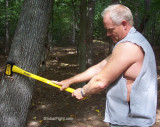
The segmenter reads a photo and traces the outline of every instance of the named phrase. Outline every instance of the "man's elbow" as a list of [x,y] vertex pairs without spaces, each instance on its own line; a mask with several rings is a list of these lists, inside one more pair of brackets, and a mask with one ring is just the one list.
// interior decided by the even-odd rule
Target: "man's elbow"
[[108,87],[109,85],[109,83],[107,82],[100,82],[99,81],[98,86],[100,89],[104,89]]
[[107,79],[101,78],[103,77],[98,75],[94,77],[94,81],[92,82],[95,82],[96,85],[95,85],[97,88],[102,90],[108,87],[109,85],[109,81],[105,80]]

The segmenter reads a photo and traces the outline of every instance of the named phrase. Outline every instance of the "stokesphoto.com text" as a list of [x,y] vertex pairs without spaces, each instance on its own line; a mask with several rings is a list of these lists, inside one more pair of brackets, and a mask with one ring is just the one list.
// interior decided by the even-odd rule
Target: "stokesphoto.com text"
[[73,117],[44,117],[43,120],[50,120],[51,121],[52,120],[65,121],[69,120],[73,120]]

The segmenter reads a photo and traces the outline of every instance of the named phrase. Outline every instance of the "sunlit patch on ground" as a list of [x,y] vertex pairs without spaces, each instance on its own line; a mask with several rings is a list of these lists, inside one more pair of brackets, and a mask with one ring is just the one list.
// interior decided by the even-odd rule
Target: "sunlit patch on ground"
[[38,121],[30,121],[27,126],[32,127],[39,127],[40,126],[40,122]]

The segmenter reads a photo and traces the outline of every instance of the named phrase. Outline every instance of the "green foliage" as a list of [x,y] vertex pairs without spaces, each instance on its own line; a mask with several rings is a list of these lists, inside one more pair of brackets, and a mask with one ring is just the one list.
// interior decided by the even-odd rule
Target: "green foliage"
[[150,8],[148,12],[145,11],[145,9],[144,0],[133,0],[135,1],[127,0],[121,0],[124,5],[128,6],[131,10],[133,14],[134,19],[135,18],[135,14],[137,10],[138,16],[138,26],[139,26],[146,13],[147,13],[148,16],[149,14],[149,19],[146,24],[143,32],[144,36],[147,37],[147,38],[152,45],[157,45],[157,44],[159,45],[160,44],[158,40],[158,39],[160,35],[160,29],[159,31],[160,23],[160,9],[159,11],[160,0],[150,0]]
[[6,8],[5,0],[1,0],[0,3],[0,27],[1,25],[0,29],[1,27],[0,33],[0,37],[4,39],[1,41],[4,41],[5,35],[5,25],[6,17],[8,17],[9,27],[9,33],[11,37],[14,35],[14,32],[16,28],[19,17],[20,11],[21,11],[21,7],[23,2],[23,0],[10,1],[10,0],[9,1],[9,6],[10,7]]
[[[57,42],[57,43],[61,42],[59,43],[67,43],[71,41],[72,33],[72,26],[74,22],[77,22],[73,20],[74,10],[72,9],[76,8],[76,14],[80,13],[79,12],[79,4],[78,0],[75,4],[75,5],[72,4],[72,0],[65,0],[61,1],[55,0],[54,10],[53,19],[53,26],[51,28],[53,32],[53,40]],[[77,23],[79,22],[78,20]],[[72,6],[76,6],[74,7]],[[78,14],[77,16],[79,16]]]
[[95,11],[95,15],[94,20],[95,18],[94,25],[94,29],[93,33],[94,31],[93,37],[96,39],[104,39],[104,38],[106,35],[106,30],[104,28],[102,15],[101,15],[104,9],[110,4],[111,4],[111,0],[105,1],[107,0],[97,0],[96,3]]
[[5,4],[4,0],[1,0],[0,3],[0,29],[1,27],[0,32],[0,37],[3,38],[4,38],[5,32],[5,24],[4,26],[5,23],[5,19],[4,21],[5,17],[5,14],[4,16],[5,12]]
[[[73,29],[73,24],[77,25],[76,26],[76,38],[78,39],[79,32],[80,28],[79,29],[80,15],[80,1],[78,0],[55,0],[53,10],[53,15],[51,19],[50,28],[53,37],[52,40],[53,41],[59,44],[70,43],[72,39]],[[6,16],[8,17],[9,23],[9,29],[10,39],[14,34],[14,32],[16,28],[20,13],[23,2],[23,0],[9,0],[9,5],[8,9],[6,9],[5,0],[0,0],[0,41],[4,40],[5,36],[5,26]],[[145,31],[143,34],[147,37],[150,42],[155,44],[159,44],[158,41],[160,34],[160,11],[159,6],[160,4],[160,0],[150,0],[151,4],[149,12],[147,12],[150,16],[148,21],[146,25],[145,26]],[[104,39],[106,36],[106,30],[104,29],[103,22],[101,14],[104,9],[105,8],[112,3],[112,0],[96,0],[94,23],[93,36],[96,39]],[[119,0],[120,3],[125,5],[129,7],[132,11],[134,18],[136,13],[138,13],[138,24],[140,24],[146,12],[145,11],[144,4],[144,0]],[[155,27],[155,29],[152,28]]]
[[160,4],[160,0],[152,0],[151,8],[152,8],[151,12],[158,12],[159,14],[160,10],[159,8]]

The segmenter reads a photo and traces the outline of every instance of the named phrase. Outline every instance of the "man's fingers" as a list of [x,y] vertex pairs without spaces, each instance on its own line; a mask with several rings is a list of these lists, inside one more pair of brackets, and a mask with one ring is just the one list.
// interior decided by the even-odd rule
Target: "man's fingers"
[[75,90],[72,94],[72,97],[75,97]]
[[74,97],[78,99],[79,100],[83,100],[83,98],[80,92],[81,88],[76,89],[72,94],[72,97]]
[[65,89],[67,89],[63,86],[59,89],[62,91]]
[[52,80],[52,82],[58,85],[63,86],[59,89],[62,91],[69,87],[69,85],[63,83],[62,81],[60,82]]
[[60,85],[60,82],[52,80],[52,82],[58,85]]
[[63,86],[59,89],[62,91],[69,87],[68,85],[60,85]]

